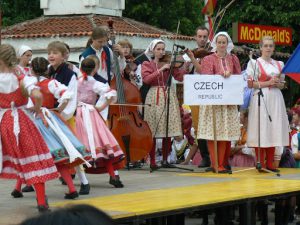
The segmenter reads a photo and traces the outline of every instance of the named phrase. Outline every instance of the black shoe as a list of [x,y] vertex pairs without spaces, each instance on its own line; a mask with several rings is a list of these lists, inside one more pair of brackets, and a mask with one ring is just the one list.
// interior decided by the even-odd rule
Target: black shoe
[[210,163],[211,164],[208,160],[203,159],[202,161],[201,159],[201,162],[198,166],[198,168],[201,168],[210,167]]
[[66,199],[74,199],[79,197],[79,195],[77,191],[70,193],[66,193],[64,197]]
[[110,176],[109,184],[113,185],[115,188],[123,188],[124,186],[120,180],[118,179],[114,179],[111,177]]
[[214,172],[214,168],[210,167],[209,167],[205,169],[205,172]]
[[164,162],[162,162],[161,167],[162,168],[175,168],[177,167],[171,164],[166,161]]
[[159,169],[160,167],[155,164],[154,165],[150,165],[150,171],[154,171]]
[[22,198],[23,196],[22,192],[19,191],[15,189],[11,192],[11,196],[13,196],[15,198]]
[[34,192],[35,191],[33,187],[30,185],[26,185],[26,186],[22,188],[22,192]]
[[229,170],[225,169],[225,170],[218,171],[218,173],[223,174],[227,174],[231,172],[231,170]]
[[90,191],[90,185],[89,184],[83,185],[85,184],[81,183],[79,194],[82,195],[88,195]]
[[281,171],[275,168],[271,169],[272,168],[267,168],[267,170],[269,170],[273,172],[278,173]]
[[232,170],[231,165],[228,165],[224,167],[226,168],[224,169],[228,170]]
[[42,213],[46,213],[52,211],[48,208],[50,207],[46,205],[38,205],[37,207],[39,212]]

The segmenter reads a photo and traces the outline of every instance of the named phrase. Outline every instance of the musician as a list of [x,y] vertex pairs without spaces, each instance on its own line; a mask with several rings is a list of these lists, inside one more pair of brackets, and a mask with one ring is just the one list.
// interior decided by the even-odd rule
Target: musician
[[[194,66],[191,68],[190,72],[191,74],[196,73],[200,73],[201,69],[201,59],[203,58],[197,58],[200,57],[204,57],[199,54],[199,56],[196,55],[201,51],[206,52],[204,51],[210,52],[210,44],[208,39],[209,33],[209,29],[204,26],[199,26],[201,27],[197,27],[195,34],[195,39],[197,44],[197,48],[193,50],[193,54],[197,59],[198,63]],[[200,168],[209,167],[211,163],[207,145],[207,141],[204,139],[198,139],[197,141],[198,147],[200,150],[201,157],[202,159],[200,164],[199,165]],[[199,106],[190,106],[192,115],[193,123],[193,127],[197,128],[198,127],[199,113]],[[193,150],[194,148],[191,149],[191,154],[193,154]]]
[[[151,86],[149,91],[146,96],[146,102],[144,119],[147,121],[152,133],[154,139],[159,138],[163,138],[163,162],[167,162],[167,158],[171,144],[170,137],[178,136],[182,135],[181,120],[179,105],[175,92],[173,88],[170,89],[170,96],[168,128],[168,137],[166,137],[166,127],[167,123],[166,118],[166,111],[167,113],[166,104],[168,91],[167,86],[167,82],[169,75],[171,65],[168,63],[161,63],[160,60],[165,54],[165,41],[158,39],[156,39],[151,42],[146,51],[147,53],[152,55],[152,60],[143,62],[142,67],[142,74],[143,82]],[[183,75],[187,73],[187,71],[181,68],[174,68],[172,76],[177,80],[183,81]],[[150,152],[150,166],[152,170],[157,168],[155,161],[155,144],[156,140],[154,140],[153,146]]]
[[198,49],[209,49],[209,47],[210,43],[208,39],[209,33],[209,31],[207,27],[203,26],[199,26],[198,28],[197,26],[196,32],[195,39],[197,43]]
[[[113,58],[113,53],[109,46],[108,39],[108,30],[103,27],[95,27],[92,32],[91,37],[91,43],[79,57],[80,57],[80,61],[81,61],[85,58],[90,55],[95,55],[99,58],[100,62],[99,70],[97,71],[99,75],[110,83],[115,73],[116,69],[116,63]],[[126,64],[124,56],[120,46],[119,45],[115,45],[114,47],[113,45],[113,50],[118,52],[120,56],[119,56],[118,60],[119,62],[120,70],[124,69]]]
[[[218,105],[214,106],[210,105],[200,105],[199,118],[197,138],[207,139],[207,141],[212,167],[215,168],[215,163],[216,157],[214,153],[214,146],[213,111],[215,111],[216,125],[216,133],[218,152],[218,169],[219,173],[226,173],[230,172],[228,167],[228,160],[230,155],[231,145],[230,141],[237,140],[239,139],[240,129],[237,106],[235,105]],[[229,77],[233,74],[241,74],[241,69],[239,59],[230,53],[234,46],[230,36],[225,32],[220,32],[214,36],[212,43],[213,51],[214,53],[208,56],[204,57],[201,63],[201,74],[210,74],[212,75],[217,74],[222,75],[225,79]]]
[[[283,67],[283,62],[275,60],[271,58],[275,49],[275,44],[274,39],[270,36],[264,36],[260,42],[261,57],[256,60],[251,59],[248,63],[247,68],[247,72],[250,77],[248,84],[249,86],[254,88],[254,94],[251,99],[249,109],[249,116],[248,135],[247,146],[256,148],[256,155],[258,158],[258,147],[261,147],[260,156],[260,162],[263,168],[266,168],[273,171],[279,171],[273,166],[275,147],[278,146],[289,146],[289,127],[285,104],[281,90],[284,86],[284,75],[280,73]],[[261,100],[261,106],[259,112],[258,99],[258,94],[260,87],[263,93],[263,96]],[[258,130],[260,128],[260,142],[259,144]],[[260,126],[257,122],[260,115]],[[271,122],[269,119],[269,114],[272,120]]]
[[135,60],[132,54],[133,45],[126,39],[122,40],[121,40],[117,43],[120,45],[123,52],[124,56],[126,60],[126,66],[122,73],[125,79],[129,80],[131,83],[138,87],[142,86],[141,75],[138,75],[136,72],[138,64],[133,60]]

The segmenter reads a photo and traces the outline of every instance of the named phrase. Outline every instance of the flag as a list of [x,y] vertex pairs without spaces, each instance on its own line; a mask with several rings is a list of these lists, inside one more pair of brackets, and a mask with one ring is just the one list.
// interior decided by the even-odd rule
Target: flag
[[209,32],[210,30],[209,35],[209,37],[208,37],[210,41],[212,41],[214,36],[213,23],[213,22],[211,17],[206,17],[208,18]]
[[209,15],[207,16],[212,16],[214,12],[215,6],[216,8],[217,0],[207,0],[207,2],[203,9],[202,10],[202,14]]
[[288,76],[292,79],[296,81],[296,82],[300,84],[300,49],[300,45],[299,43],[296,49],[291,56],[284,67],[282,71],[282,73],[286,74]]

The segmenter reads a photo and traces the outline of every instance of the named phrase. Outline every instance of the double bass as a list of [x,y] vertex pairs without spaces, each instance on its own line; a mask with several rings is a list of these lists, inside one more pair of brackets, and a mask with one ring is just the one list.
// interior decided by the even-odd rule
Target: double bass
[[[141,116],[138,111],[138,106],[142,105],[142,101],[140,93],[137,87],[125,78],[121,76],[120,69],[118,62],[118,57],[114,52],[114,60],[116,63],[116,73],[110,85],[114,89],[117,91],[117,103],[110,105],[109,112],[109,127],[111,131],[117,140],[121,148],[126,156],[127,167],[129,170],[129,163],[143,159],[149,153],[151,149],[153,144],[153,140],[151,131],[147,123],[141,119]],[[113,21],[110,19],[108,23],[110,30],[113,31]],[[112,34],[112,41],[114,44],[114,37]]]

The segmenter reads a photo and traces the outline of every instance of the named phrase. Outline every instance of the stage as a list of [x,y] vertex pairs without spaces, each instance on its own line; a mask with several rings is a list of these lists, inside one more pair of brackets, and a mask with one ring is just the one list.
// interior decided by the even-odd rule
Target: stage
[[[150,219],[156,218],[160,219],[166,216],[180,215],[189,212],[215,208],[228,205],[243,205],[245,212],[245,224],[250,224],[249,220],[251,216],[251,204],[257,200],[274,199],[289,196],[300,193],[300,169],[282,169],[280,178],[273,174],[259,173],[255,170],[248,171],[234,174],[220,174],[206,173],[195,167],[188,167],[196,169],[193,173],[175,169],[164,169],[150,173],[146,167],[138,170],[124,170],[119,172],[125,187],[120,189],[114,188],[108,184],[108,175],[103,175],[99,176],[95,175],[88,175],[91,186],[91,193],[87,196],[81,196],[76,200],[62,200],[67,187],[61,185],[58,180],[52,181],[47,184],[47,194],[49,199],[50,207],[53,209],[69,204],[89,204],[103,210],[113,217],[118,224],[141,224]],[[24,198],[18,199],[13,199],[10,195],[14,182],[5,180],[1,180],[0,186],[1,202],[0,208],[1,220],[1,224],[17,224],[29,216],[37,215],[35,204],[35,198],[33,193],[24,193]],[[76,184],[79,186],[79,181],[75,179]]]

